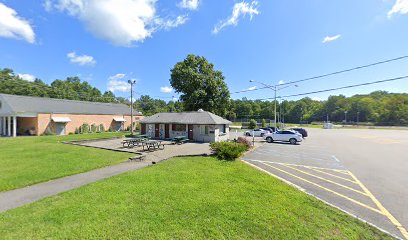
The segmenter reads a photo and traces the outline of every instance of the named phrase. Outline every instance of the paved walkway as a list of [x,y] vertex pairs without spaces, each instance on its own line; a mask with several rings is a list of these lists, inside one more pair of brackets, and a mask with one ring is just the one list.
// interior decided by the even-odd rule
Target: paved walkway
[[[182,145],[167,145],[164,150],[159,150],[152,152],[146,152],[147,156],[143,162],[130,161],[115,165],[83,173],[65,177],[58,179],[22,188],[0,193],[0,212],[2,212],[28,204],[53,195],[70,190],[104,179],[130,171],[140,169],[152,165],[152,162],[159,162],[163,160],[178,156],[203,155],[212,153],[210,151],[209,144],[191,143],[187,143]],[[109,140],[105,141],[98,141],[81,143],[81,145],[99,148],[109,148],[109,145],[114,151],[120,144],[121,140]],[[136,149],[128,151],[137,151]]]
[[136,170],[150,165],[152,163],[144,162],[125,162],[120,164],[99,169],[98,169],[83,173],[65,177],[34,185],[22,188],[0,193],[0,212],[2,212],[25,205],[56,194],[77,188],[81,186],[127,172],[132,170]]

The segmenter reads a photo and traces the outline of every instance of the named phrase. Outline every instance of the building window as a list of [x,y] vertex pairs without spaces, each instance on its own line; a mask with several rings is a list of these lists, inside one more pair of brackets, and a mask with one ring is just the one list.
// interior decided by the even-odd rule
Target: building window
[[181,131],[179,132],[184,131],[182,132],[186,131],[186,125],[182,124],[172,124],[172,131]]
[[201,125],[200,128],[200,134],[203,135],[208,135],[209,131],[209,127],[204,125]]

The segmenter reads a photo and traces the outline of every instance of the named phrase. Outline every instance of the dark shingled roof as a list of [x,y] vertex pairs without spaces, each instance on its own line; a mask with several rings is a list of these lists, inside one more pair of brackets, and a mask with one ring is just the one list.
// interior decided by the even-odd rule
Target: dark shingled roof
[[[60,99],[36,97],[23,96],[4,94],[0,94],[0,101],[2,101],[3,108],[8,108],[11,113],[54,113],[77,114],[84,114],[107,115],[130,115],[130,107],[124,104],[102,103]],[[135,115],[139,115],[136,110],[134,112]]]
[[210,112],[200,110],[196,112],[179,112],[181,113],[174,112],[170,112],[158,113],[149,117],[145,117],[140,123],[163,123],[186,124],[206,124],[210,125],[219,124],[232,124],[231,122],[225,119]]

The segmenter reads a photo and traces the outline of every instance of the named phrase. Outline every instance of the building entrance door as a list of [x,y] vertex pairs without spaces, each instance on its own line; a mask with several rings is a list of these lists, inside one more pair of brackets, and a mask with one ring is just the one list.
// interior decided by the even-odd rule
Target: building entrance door
[[65,135],[65,123],[55,123],[56,133],[56,135]]
[[188,125],[188,138],[191,140],[193,140],[193,136],[194,138],[193,133],[193,125],[189,124],[191,125]]
[[169,124],[165,124],[165,138],[170,138],[170,131],[169,133],[170,128]]
[[121,122],[115,122],[115,131],[121,131],[122,129],[122,127],[123,123]]

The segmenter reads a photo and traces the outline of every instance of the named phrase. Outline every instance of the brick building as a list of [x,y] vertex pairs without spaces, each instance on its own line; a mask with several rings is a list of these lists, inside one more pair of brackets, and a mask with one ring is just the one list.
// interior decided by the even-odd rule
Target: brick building
[[[0,135],[5,136],[30,135],[40,135],[49,132],[59,135],[64,135],[75,132],[75,130],[80,128],[85,123],[96,126],[100,131],[102,127],[106,130],[118,131],[124,130],[130,127],[131,119],[130,107],[124,104],[102,103],[57,99],[0,94]],[[143,117],[140,112],[134,111],[134,122],[140,121]]]

